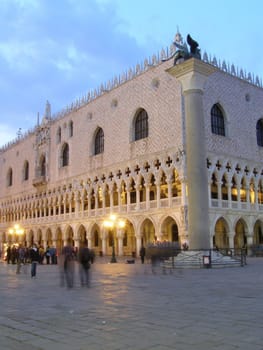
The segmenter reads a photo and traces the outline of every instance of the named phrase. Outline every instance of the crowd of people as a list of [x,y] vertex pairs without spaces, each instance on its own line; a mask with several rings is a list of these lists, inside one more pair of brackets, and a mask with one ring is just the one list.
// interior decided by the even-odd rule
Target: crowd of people
[[[10,246],[10,245],[7,247],[5,257],[4,257],[8,264],[16,264],[19,262],[25,263],[29,263],[31,262],[30,251],[33,247],[33,246],[29,248],[29,247],[24,246],[21,244],[17,245]],[[56,264],[57,262],[57,252],[56,248],[51,247],[51,248],[48,246],[45,251],[43,247],[44,246],[39,245],[38,250],[39,254],[38,263],[43,264],[46,259],[46,264]]]
[[60,285],[70,288],[74,286],[75,265],[78,263],[80,280],[81,286],[90,286],[90,266],[94,261],[95,255],[93,251],[87,247],[85,243],[80,249],[76,249],[69,240],[63,248],[59,255],[57,249],[49,246],[45,249],[41,246],[34,244],[29,248],[22,245],[23,244],[18,245],[8,246],[6,250],[5,259],[8,264],[16,264],[17,268],[15,273],[20,274],[22,266],[26,266],[31,263],[31,278],[36,278],[38,264],[58,264],[60,277]]

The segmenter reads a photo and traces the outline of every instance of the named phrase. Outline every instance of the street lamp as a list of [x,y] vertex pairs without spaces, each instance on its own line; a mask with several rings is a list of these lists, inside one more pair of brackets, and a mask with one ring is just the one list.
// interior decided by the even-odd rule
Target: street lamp
[[[108,228],[112,233],[115,227],[118,228],[123,228],[125,225],[125,221],[118,219],[117,220],[117,216],[113,214],[111,214],[109,220],[105,220],[103,223],[104,227]],[[112,249],[112,255],[110,263],[115,263],[117,262],[115,254],[115,247],[114,238],[114,234],[113,233]]]
[[15,224],[14,227],[10,228],[8,231],[9,234],[14,237],[20,236],[21,237],[24,233],[24,229],[19,226],[19,224]]

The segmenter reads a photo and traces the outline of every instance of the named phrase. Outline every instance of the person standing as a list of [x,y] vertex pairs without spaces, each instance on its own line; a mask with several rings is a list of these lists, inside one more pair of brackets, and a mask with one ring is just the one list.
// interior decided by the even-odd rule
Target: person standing
[[36,276],[37,269],[37,265],[38,263],[40,258],[39,251],[36,245],[34,243],[32,247],[30,250],[31,268],[31,278],[35,278]]
[[6,259],[8,264],[10,264],[11,258],[11,248],[9,245],[7,248],[6,255]]
[[145,247],[142,245],[140,251],[141,263],[144,264],[144,262],[146,251]]
[[50,250],[49,246],[47,246],[45,254],[46,258],[46,264],[50,264],[50,259],[51,253],[50,255]]
[[84,246],[79,249],[78,260],[79,260],[80,278],[81,286],[85,286],[89,287],[90,285],[90,274],[89,272],[90,268],[90,264],[92,260],[92,255],[90,249],[88,248],[86,243],[85,242]]

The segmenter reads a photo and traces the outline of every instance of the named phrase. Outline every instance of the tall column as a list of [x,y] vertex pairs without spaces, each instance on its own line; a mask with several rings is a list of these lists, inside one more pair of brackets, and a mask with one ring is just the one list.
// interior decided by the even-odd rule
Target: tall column
[[136,234],[136,255],[138,258],[140,250],[142,245],[142,238],[141,234]]
[[123,229],[117,229],[116,235],[118,240],[118,256],[123,256],[123,239],[124,233]]
[[185,107],[185,125],[186,147],[186,162],[188,189],[188,207],[189,229],[189,245],[190,249],[206,249],[210,248],[210,244],[208,202],[208,179],[206,159],[207,155],[205,139],[205,126],[203,106],[203,89],[208,76],[215,72],[216,68],[197,59],[191,58],[169,69],[167,72],[176,77],[181,83],[183,92]]
[[108,234],[106,230],[104,229],[103,229],[101,238],[102,242],[102,251],[103,255],[106,255],[107,244],[106,239],[107,241]]

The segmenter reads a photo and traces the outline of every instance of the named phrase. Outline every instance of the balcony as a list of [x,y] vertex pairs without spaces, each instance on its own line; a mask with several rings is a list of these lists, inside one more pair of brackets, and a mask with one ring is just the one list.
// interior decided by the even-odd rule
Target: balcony
[[47,181],[46,176],[39,176],[35,178],[34,178],[32,183],[34,187],[37,187],[42,186],[47,184]]

